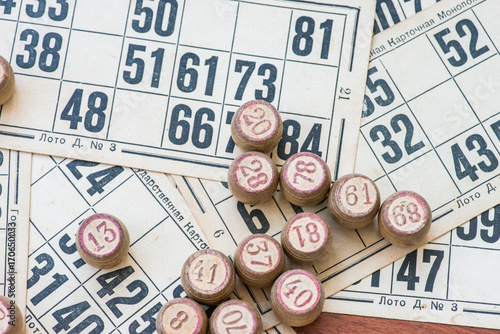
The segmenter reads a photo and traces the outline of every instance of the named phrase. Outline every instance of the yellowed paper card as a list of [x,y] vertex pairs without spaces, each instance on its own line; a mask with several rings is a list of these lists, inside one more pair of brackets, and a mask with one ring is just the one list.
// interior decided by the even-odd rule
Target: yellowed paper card
[[353,170],[368,59],[375,3],[371,0],[302,1],[266,0],[243,1],[225,0],[123,0],[49,1],[41,3],[29,0],[4,2],[0,7],[0,54],[10,61],[17,77],[14,97],[2,107],[0,115],[0,147],[128,166],[222,181],[231,162],[240,152],[230,137],[230,122],[238,107],[249,100],[260,99],[270,102],[279,110],[284,122],[284,136],[272,156],[278,165],[298,151],[309,151],[321,155],[338,174]]
[[[465,221],[470,221],[391,264],[327,300],[324,311],[500,329],[499,324],[497,271],[494,263],[498,256],[498,243],[500,236],[500,195],[498,191],[498,160],[500,133],[499,113],[497,108],[500,83],[497,78],[500,71],[498,58],[499,32],[496,22],[500,9],[497,2],[490,1],[445,1],[375,37],[365,102],[365,116],[356,169],[373,177],[381,187],[417,188],[433,202],[434,212],[443,212],[444,216],[435,222],[433,229],[460,224]],[[412,137],[409,148],[403,144],[411,133]],[[401,163],[396,160],[396,152],[401,152]],[[397,124],[407,128],[399,133]],[[409,124],[416,126],[411,132]]]
[[[155,315],[167,300],[185,295],[180,282],[181,268],[187,257],[199,249],[208,248],[208,243],[182,197],[164,174],[77,160],[73,160],[33,155],[31,227],[28,286],[28,308],[27,323],[30,333],[49,333],[76,332],[111,333],[117,331],[125,333],[155,333]],[[130,250],[125,260],[113,269],[101,270],[91,267],[80,258],[76,249],[75,236],[79,224],[88,216],[98,212],[105,212],[116,216],[125,224],[130,234],[131,244]]]
[[499,273],[495,264],[500,260],[500,249],[499,245],[500,233],[500,206],[498,205],[454,230],[408,254],[403,258],[376,272],[354,285],[326,299],[324,308],[325,312],[341,313],[418,321],[500,329],[499,320],[500,284],[496,278]]
[[376,34],[391,27],[396,24],[403,21],[417,13],[439,2],[441,0],[377,0],[374,30],[374,34]]
[[26,300],[27,292],[26,285],[28,266],[28,258],[30,198],[31,154],[7,150],[0,150],[0,267],[2,271],[0,282],[1,294],[9,298],[15,302],[25,317],[26,314]]

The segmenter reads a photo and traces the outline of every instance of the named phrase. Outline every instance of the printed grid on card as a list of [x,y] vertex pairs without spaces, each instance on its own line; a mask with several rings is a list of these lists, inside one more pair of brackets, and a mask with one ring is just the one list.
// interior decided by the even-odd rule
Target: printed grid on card
[[499,285],[496,279],[499,273],[496,264],[500,255],[500,204],[449,233],[410,253],[406,256],[337,294],[328,298],[325,303],[324,311],[410,320],[500,329],[499,324]]
[[374,34],[376,34],[391,27],[396,24],[433,5],[441,0],[377,0],[376,7],[376,12],[374,28]]
[[[203,234],[180,195],[165,175],[115,166],[102,165],[98,163],[33,155],[31,229],[28,286],[28,308],[27,323],[31,333],[40,332],[50,333],[91,331],[95,333],[155,333],[155,315],[167,300],[185,295],[180,282],[180,272],[185,259],[196,250],[208,247]],[[127,227],[131,240],[130,250],[125,260],[113,269],[101,270],[91,267],[80,258],[76,249],[75,236],[79,223],[88,216],[98,212],[105,212],[119,217]]]
[[[452,11],[457,1],[443,1],[436,10],[443,18],[435,15],[431,24],[430,18],[410,20],[405,24],[376,36],[374,46],[380,55],[373,58],[369,68],[364,116],[358,153],[358,171],[375,179],[383,199],[398,190],[410,189],[419,193],[427,199],[433,212],[433,225],[424,243],[432,240],[498,203],[497,189],[500,184],[498,163],[499,125],[495,89],[493,73],[497,72],[498,52],[495,41],[490,38],[497,29],[491,18],[498,9],[493,2],[481,1],[477,5]],[[177,184],[198,218],[212,216],[211,225],[201,223],[208,239],[216,240],[231,253],[242,238],[249,234],[262,232],[278,237],[284,222],[303,209],[292,206],[284,200],[279,192],[268,202],[254,206],[245,205],[236,201],[223,184],[201,180],[176,178]],[[332,249],[327,258],[314,263],[311,269],[318,275],[328,295],[334,293],[411,252],[416,248],[401,248],[389,245],[382,237],[374,223],[360,230],[347,230],[331,222],[334,232]],[[449,54],[445,45],[459,45],[460,29],[469,31],[474,36],[464,42],[472,41],[477,52],[469,56],[469,44],[464,44],[465,54]],[[263,311],[268,297],[265,291],[250,290],[256,301],[261,301]],[[316,212],[331,221],[324,204],[304,210]],[[405,32],[415,26],[421,27],[412,39],[404,40]],[[437,257],[427,252],[428,262]]]
[[496,191],[499,173],[498,163],[500,136],[499,114],[496,106],[498,85],[493,76],[499,71],[498,35],[496,26],[492,22],[491,13],[498,12],[499,8],[490,1],[482,1],[470,6],[459,6],[460,10],[450,10],[458,5],[453,1],[445,1],[429,9],[427,16],[419,15],[374,38],[375,55],[369,66],[364,114],[356,170],[371,176],[384,194],[403,189],[411,189],[424,195],[432,208],[434,222],[460,213],[469,215],[456,223],[470,219],[498,202]]
[[272,155],[279,164],[298,151],[310,151],[323,156],[336,169],[353,170],[355,154],[350,148],[356,145],[359,114],[353,112],[362,106],[362,85],[366,71],[369,43],[359,43],[357,31],[369,32],[373,22],[366,20],[374,6],[371,1],[361,0],[344,4],[299,1],[164,0],[146,1],[142,0],[120,1],[73,0],[57,1],[12,0],[0,3],[0,30],[0,53],[12,63],[17,79],[15,96],[3,107],[0,116],[0,146],[21,146],[25,150],[143,168],[186,175],[222,180],[232,159],[240,153],[230,136],[230,122],[240,104],[253,99],[264,99],[277,107],[284,121],[284,137]]
[[[210,243],[219,250],[232,257],[237,246],[247,236],[258,233],[265,233],[279,241],[284,224],[297,214],[303,212],[315,212],[329,223],[332,233],[332,242],[327,253],[312,264],[307,264],[300,266],[287,261],[285,270],[300,267],[316,274],[322,283],[327,297],[337,292],[370,273],[363,275],[365,261],[373,258],[376,266],[381,260],[376,257],[378,248],[388,249],[387,245],[372,223],[369,227],[359,230],[348,230],[333,222],[329,214],[324,201],[315,207],[298,207],[288,202],[279,190],[269,201],[255,205],[247,205],[236,200],[229,191],[227,183],[176,176],[173,177],[180,191],[186,200]],[[253,299],[258,309],[266,323],[271,324],[277,320],[272,310],[270,299],[270,287],[259,289],[243,285],[237,286],[237,292],[240,297]]]
[[[498,329],[498,298],[495,278],[498,274],[490,262],[496,260],[500,235],[498,224],[500,220],[500,208],[498,205],[472,219],[466,224],[414,251],[387,267],[380,270],[345,290],[327,299],[324,311],[411,320],[436,322]],[[442,107],[443,113],[428,110],[433,115],[424,118],[423,125],[427,128],[430,122],[438,120],[430,136],[434,141],[446,132],[438,127],[444,124],[457,126],[464,122],[462,131],[466,131],[467,123],[472,126],[470,110],[477,111],[479,122],[491,117],[492,121],[486,121],[486,129],[493,130],[493,138],[497,137],[498,129],[494,94],[498,94],[499,84],[494,76],[500,69],[491,55],[458,72],[453,71],[456,85],[440,84],[446,88],[435,93],[442,101],[430,103],[433,109]],[[377,65],[369,68],[369,75],[365,108],[365,117],[376,110],[388,111],[383,104],[401,106],[403,102],[400,95],[392,94],[393,80],[379,75]],[[498,52],[494,38],[499,34],[489,22],[493,13],[498,12],[498,6],[491,3],[490,7],[471,9],[477,21],[460,18],[454,21],[456,27],[474,27],[478,23],[494,41],[494,49]],[[487,53],[491,45],[479,47],[479,30],[472,29],[466,35],[471,34],[470,50],[482,50],[467,57],[478,58],[480,52]],[[358,158],[357,168],[369,173],[368,164],[364,162],[367,147],[362,143]],[[454,59],[449,58],[445,61],[456,65],[449,68],[464,66],[459,56],[465,54],[458,49]],[[437,12],[442,15],[452,14],[453,4]],[[457,94],[457,88],[463,92],[470,109],[464,108],[464,98]],[[497,203],[500,202],[493,188],[489,188]],[[447,35],[448,30],[437,34],[438,39]],[[432,52],[426,52],[425,58],[432,58]],[[378,1],[386,4],[391,8],[392,4],[386,1]],[[426,106],[417,102],[420,110]],[[398,59],[407,57],[400,54]],[[383,72],[389,74],[385,66]],[[474,171],[472,164],[469,172]],[[448,131],[457,131],[451,127]],[[443,72],[437,71],[438,77]]]
[[263,333],[270,334],[294,334],[295,332],[292,327],[290,327],[286,325],[281,324],[269,330],[267,330]]
[[[7,150],[0,150],[0,245],[0,267],[2,271],[0,278],[0,288],[2,295],[7,297],[14,301],[24,316],[26,308],[26,282],[28,262],[29,220],[30,194],[29,185],[31,166],[31,154]],[[2,310],[3,313],[9,310]]]

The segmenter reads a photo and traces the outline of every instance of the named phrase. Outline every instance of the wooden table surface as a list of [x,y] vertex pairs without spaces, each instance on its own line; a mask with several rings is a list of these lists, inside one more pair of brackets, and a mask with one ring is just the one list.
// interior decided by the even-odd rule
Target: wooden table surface
[[415,333],[438,334],[468,334],[472,333],[485,334],[500,334],[499,330],[488,329],[429,323],[398,320],[370,317],[356,316],[331,313],[322,313],[320,317],[314,322],[306,327],[294,328],[298,334],[305,334],[340,333],[344,334],[355,333],[383,333],[387,334],[394,333],[401,333],[408,334]]

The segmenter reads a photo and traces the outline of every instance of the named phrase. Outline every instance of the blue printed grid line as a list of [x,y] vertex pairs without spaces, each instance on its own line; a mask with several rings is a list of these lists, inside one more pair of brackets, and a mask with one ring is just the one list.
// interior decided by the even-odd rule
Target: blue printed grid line
[[[75,1],[75,4],[70,12],[68,16],[71,15],[71,19],[69,27],[63,27],[49,24],[45,22],[44,23],[36,22],[36,20],[31,20],[34,22],[26,21],[20,21],[20,17],[23,9],[22,3],[21,3],[16,24],[23,23],[68,30],[69,32],[68,40],[66,42],[66,47],[64,59],[61,60],[63,69],[61,74],[62,78],[61,80],[60,89],[62,88],[64,82],[71,82],[71,81],[64,79],[64,70],[66,66],[66,57],[69,51],[71,42],[71,31],[87,32],[87,30],[81,29],[73,29],[73,20],[77,11]],[[111,121],[112,117],[112,111],[114,106],[116,91],[119,90],[135,92],[140,92],[146,94],[156,94],[153,92],[149,92],[130,88],[118,87],[118,78],[121,72],[119,71],[114,87],[110,86],[113,90],[114,94],[110,97],[112,106],[109,112],[107,123],[106,140],[109,140],[109,132],[112,125]],[[125,50],[125,39],[130,38],[137,40],[149,41],[151,39],[145,38],[127,37],[127,29],[129,24],[130,18],[127,21],[123,35],[119,35],[96,31],[92,31],[88,30],[89,33],[120,37],[122,38],[122,48],[120,52],[120,60]],[[54,129],[57,123],[60,122],[57,118],[57,109],[61,110],[63,102],[59,101],[60,95],[57,98],[56,109],[54,112],[54,120],[52,125],[53,133],[55,134],[59,133],[60,134],[72,135],[71,133],[61,132],[55,132]],[[257,6],[267,6],[283,8],[292,10],[296,7],[290,6],[276,6],[272,4],[261,4],[250,1],[240,1],[237,3],[243,2]],[[162,142],[157,148],[155,145],[154,149],[166,150],[173,153],[181,151],[181,152],[186,153],[181,150],[177,150],[172,148],[164,147],[162,138]],[[222,125],[221,123],[218,129],[217,141],[211,145],[215,151],[218,149],[220,131],[222,130]],[[333,126],[333,117],[322,117],[322,119],[330,122],[329,126],[330,130]],[[310,12],[328,14],[332,14],[331,12],[318,10],[307,10]],[[148,149],[147,145],[128,143],[124,143],[140,147]],[[222,157],[219,157],[213,154],[207,154],[204,156],[226,160]],[[319,66],[329,66],[338,67],[338,65],[331,65],[316,63],[310,63]],[[286,59],[286,55],[282,62],[290,61],[291,62],[296,62],[294,59]],[[174,83],[174,72],[173,72],[170,84],[171,88]],[[344,19],[344,24],[342,36],[344,38],[346,23]],[[95,86],[95,84],[91,82],[81,83],[82,84],[86,84],[91,86]],[[82,138],[94,138],[91,136],[87,136],[83,135],[77,135]],[[181,22],[178,36],[180,37],[182,30],[182,22]],[[348,10],[358,10],[355,8],[343,6]],[[264,59],[269,58],[256,55],[251,56]],[[334,13],[337,15],[347,17],[347,14]],[[327,5],[321,4],[322,6],[335,7],[335,5]],[[169,99],[175,96],[168,94]],[[162,137],[165,135],[165,128],[162,133]],[[329,147],[328,143],[326,149],[328,154]],[[167,114],[165,114],[165,123],[167,120]],[[291,30],[289,26],[289,31],[288,35],[290,35]],[[123,143],[119,141],[113,141],[117,143]],[[161,93],[156,93],[159,95],[165,95]],[[129,6],[133,3],[130,0]],[[217,50],[221,52],[225,50]],[[222,102],[224,106],[226,102]],[[300,0],[295,2],[300,3]],[[130,10],[127,13],[129,16]],[[31,74],[24,74],[29,76]],[[282,74],[282,81],[284,76]],[[16,41],[12,44],[15,45]],[[183,6],[183,12],[185,7]],[[235,54],[239,54],[236,51]],[[288,44],[289,37],[287,41]],[[231,65],[229,61],[229,66]],[[122,67],[120,63],[120,68]],[[43,75],[41,77],[45,78]]]
[[[8,249],[8,243],[7,232],[5,231],[4,240],[0,240],[5,243],[4,254],[4,262],[5,268],[3,272],[3,279],[1,283],[3,285],[0,289],[3,291],[3,295],[6,296],[8,295],[7,291],[8,287],[7,280],[7,274],[9,266],[8,257],[9,252]],[[5,213],[10,213],[11,200],[10,196],[18,190],[14,189],[11,189],[12,184],[9,176],[7,176],[6,183],[7,183],[6,202],[6,209]],[[12,171],[13,168],[11,167],[14,163],[12,155],[13,153],[9,150],[8,158],[7,162],[3,161],[8,165],[8,170]],[[7,224],[9,219],[7,214],[5,214],[3,219],[5,220],[5,225],[2,220],[2,225],[4,225],[6,231]],[[19,156],[16,157],[19,159]]]
[[[478,62],[468,66],[466,69],[460,71],[454,75],[450,72],[441,56],[430,40],[428,35],[450,20],[448,20],[435,27],[428,32],[417,37],[415,39],[424,37],[425,36],[435,52],[448,72],[450,77],[412,98],[407,100],[399,89],[397,84],[382,62],[382,58],[378,59],[389,76],[391,80],[397,89],[404,102],[403,104],[407,106],[415,118],[425,136],[432,147],[432,149],[437,155],[441,163],[444,167],[450,178],[459,192],[463,194],[477,188],[479,184],[470,189],[462,190],[456,183],[451,175],[448,167],[444,163],[440,155],[435,149],[445,144],[444,142],[434,146],[424,129],[420,124],[417,115],[414,114],[408,103],[446,83],[452,81],[459,90],[473,112],[478,121],[479,122],[471,127],[472,128],[478,125],[482,127],[484,132],[488,137],[492,143],[494,143],[474,109],[470,103],[466,95],[454,78],[464,73],[473,69],[479,65],[489,60],[493,57],[498,56],[497,48],[493,42],[488,36],[490,43],[495,46],[495,53]],[[370,120],[362,125],[362,128],[366,127],[385,115],[393,113],[400,106],[397,106]],[[379,163],[392,185],[390,174],[406,165],[411,163],[412,160],[393,170],[388,174],[380,161]],[[469,129],[457,134],[445,141],[448,142],[453,140],[463,133],[469,130]],[[373,150],[371,144],[369,146],[377,160],[380,160]],[[370,141],[363,135],[365,140],[369,145]],[[499,148],[494,144],[495,149],[499,152]],[[474,12],[472,8],[470,10],[473,14]],[[493,177],[486,181],[490,181]],[[394,53],[394,50],[389,51]]]
[[[469,303],[473,303],[478,305],[499,306],[495,303],[482,303],[477,301],[465,300],[461,300],[449,299],[451,270],[452,256],[452,248],[461,248],[465,247],[474,248],[487,251],[498,251],[498,249],[494,249],[480,246],[472,246],[454,245],[453,240],[454,236],[452,235],[456,232],[450,232],[449,241],[448,243],[442,244],[447,248],[448,254],[448,264],[446,268],[443,267],[441,270],[446,270],[446,298],[439,298],[433,295],[421,295],[417,293],[413,294],[399,294],[393,293],[393,287],[395,272],[395,265],[393,262],[392,267],[391,288],[389,297],[393,296],[398,297],[409,297],[434,300],[447,301]],[[438,86],[442,84],[451,80],[458,86],[458,84],[453,78],[465,72],[470,70],[479,64],[473,64],[472,66],[454,75],[450,73],[451,79],[447,79],[443,82],[437,85]],[[491,43],[495,46],[496,54],[489,56],[485,59],[481,60],[480,63],[486,62],[493,57],[496,57],[498,53],[498,50],[492,40]],[[488,134],[488,133],[484,127],[484,119],[482,123],[478,116],[479,124],[473,125],[470,129],[478,126],[482,126],[484,131]],[[479,310],[478,313],[492,314],[495,313],[490,311],[484,310]],[[392,109],[384,113],[384,115],[393,112],[396,108],[390,108]],[[371,120],[364,125],[371,123],[383,115],[381,115],[376,118]],[[472,312],[464,307],[463,310],[465,312]],[[421,95],[437,87],[436,86],[421,94]],[[461,89],[460,90],[466,100],[467,98]],[[448,202],[445,206],[455,201],[452,198],[452,201]],[[386,174],[380,178],[386,177],[391,178],[385,173]],[[476,16],[476,17],[480,23],[482,21]],[[483,185],[484,183],[489,181],[488,179],[481,184]],[[364,293],[368,292],[359,291],[357,292]],[[474,13],[475,15],[474,10],[470,10]],[[421,273],[417,272],[418,276]],[[492,118],[491,116],[486,119]],[[463,132],[463,133],[469,130],[469,129]],[[428,247],[432,247],[430,244]],[[375,291],[373,294],[377,294]],[[406,101],[405,103],[410,102]],[[365,140],[368,142],[368,139]],[[438,51],[434,49],[436,52]],[[471,190],[467,190],[470,192]]]
[[[151,301],[160,296],[167,300],[163,294],[174,282],[161,292],[153,279],[149,275],[147,271],[131,256],[132,260],[136,265],[133,266],[140,269],[140,274],[146,277],[149,281],[149,285],[155,288],[156,292],[150,290],[146,301],[143,300],[144,306],[125,319],[118,320],[111,317],[110,312],[106,312],[103,308],[103,303],[97,300],[86,286],[86,284],[95,279],[102,271],[98,271],[83,281],[79,278],[78,273],[71,270],[73,263],[67,263],[56,249],[50,242],[55,242],[56,237],[69,226],[82,219],[83,215],[90,210],[95,211],[91,208],[100,202],[105,201],[107,197],[121,188],[132,179],[139,179],[138,173],[132,173],[123,181],[112,189],[107,190],[107,194],[91,205],[80,190],[77,184],[76,185],[62,169],[68,160],[64,160],[58,163],[54,161],[55,166],[47,173],[34,182],[37,183],[52,173],[63,173],[64,177],[59,179],[66,183],[69,183],[75,189],[85,202],[88,207],[81,214],[68,224],[61,229],[53,233],[53,235],[50,239],[46,239],[31,255],[35,254],[48,246],[51,250],[71,273],[78,282],[79,286],[71,291],[56,304],[53,309],[54,309],[73,294],[81,287],[84,289],[87,294],[98,306],[102,312],[115,327],[114,331],[117,330],[126,323],[131,320],[132,317],[136,317],[147,311],[147,307]],[[175,221],[168,210],[164,209],[167,217],[143,234],[137,241],[170,218],[171,221]],[[34,318],[41,324],[40,320],[46,316],[50,310],[44,314],[40,315],[33,314]],[[193,241],[187,237],[195,249]],[[176,224],[181,231],[182,227],[176,223]],[[41,236],[44,236],[39,229]],[[151,193],[151,189],[147,190]],[[161,207],[160,203],[157,204]],[[33,224],[36,229],[37,227]]]

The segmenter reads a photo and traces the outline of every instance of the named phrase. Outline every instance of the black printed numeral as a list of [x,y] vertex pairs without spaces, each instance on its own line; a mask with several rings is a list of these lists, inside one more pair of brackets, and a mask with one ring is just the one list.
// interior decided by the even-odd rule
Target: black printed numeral
[[[140,57],[136,53],[141,53],[146,51],[146,46],[139,45],[133,44],[129,44],[125,65],[126,67],[130,67],[132,69],[123,71],[123,77],[124,81],[135,86],[143,81],[146,64],[145,65],[145,60]],[[163,48],[159,48],[151,53],[151,56],[154,60],[153,71],[151,81],[151,88],[158,88],[160,83],[160,78],[162,67],[165,50]]]
[[[258,76],[264,77],[262,84],[266,89],[266,95],[262,89],[255,89],[255,99],[264,100],[270,103],[274,101],[276,90],[274,83],[276,81],[278,74],[277,68],[273,64],[265,63],[259,66],[257,73]],[[241,60],[236,60],[235,68],[235,72],[239,73],[243,73],[243,75],[238,86],[235,96],[235,100],[242,100],[248,83],[256,67],[256,62]]]
[[[87,189],[88,194],[92,196],[97,193],[102,194],[104,191],[104,187],[113,180],[121,173],[124,171],[124,168],[120,166],[114,166],[109,168],[108,168],[94,172],[86,176],[86,178],[92,186],[91,188]],[[95,167],[99,165],[99,163],[86,161],[74,160],[69,163],[66,166],[77,180],[81,179],[83,176],[78,167],[84,167],[91,168]]]
[[[252,234],[261,233],[265,233],[270,229],[270,224],[267,218],[262,210],[258,209],[253,209],[249,212],[246,207],[246,205],[238,201],[237,204],[237,209],[245,223],[247,227]],[[260,226],[255,225],[257,220]]]
[[[77,252],[76,241],[75,243],[75,238],[71,238],[66,232],[60,239],[59,241],[59,245],[62,252],[69,255],[73,254]],[[79,258],[73,262],[73,265],[78,269],[85,265],[86,264],[84,260],[80,258]]]
[[90,94],[87,103],[88,110],[86,111],[84,119],[80,114],[83,97],[83,89],[76,89],[69,100],[62,112],[59,119],[71,122],[70,123],[70,129],[77,129],[80,122],[84,121],[84,128],[88,131],[94,133],[100,132],[104,128],[106,117],[105,111],[108,105],[108,97],[105,93],[97,91]]
[[[52,257],[46,253],[42,253],[35,257],[35,261],[39,264],[31,269],[32,274],[27,283],[27,288],[29,289],[36,285],[40,280],[41,276],[44,276],[50,273],[54,267],[54,261]],[[52,275],[53,281],[49,284],[41,291],[31,298],[30,299],[31,303],[36,306],[54,292],[65,283],[69,280],[67,276],[57,273]]]
[[[285,120],[283,123],[283,131],[282,138],[278,144],[277,149],[278,157],[283,160],[287,160],[291,156],[299,151],[299,144],[298,140],[301,133],[301,124],[294,120]],[[304,141],[300,147],[300,152],[311,152],[321,157],[322,155],[320,148],[322,125],[316,122],[312,127]]]
[[[314,40],[312,36],[315,30],[315,20],[308,16],[302,16],[297,19],[295,26],[295,35],[292,42],[292,49],[295,54],[299,56],[306,56],[310,55],[313,49]],[[320,29],[324,30],[323,33],[320,56],[321,59],[328,59],[329,55],[333,24],[333,20],[329,19],[320,24]]]
[[[194,53],[188,52],[181,57],[177,79],[177,86],[180,91],[187,93],[195,91],[198,85],[198,72],[196,68],[200,65],[200,57]],[[207,96],[212,96],[214,88],[216,71],[217,71],[218,58],[217,56],[213,56],[205,61],[204,65],[208,67],[208,75],[206,81],[204,94]]]
[[137,304],[147,297],[149,290],[147,286],[143,281],[139,280],[135,280],[127,285],[126,289],[131,293],[137,292],[133,296],[127,297],[117,297],[113,298],[106,302],[106,304],[115,316],[119,318],[123,315],[122,311],[119,309],[118,305],[135,305]]
[[184,145],[189,141],[190,133],[191,133],[191,140],[193,144],[196,148],[204,149],[209,147],[212,143],[213,131],[213,126],[209,122],[213,122],[215,119],[215,115],[214,111],[208,108],[200,108],[195,114],[192,129],[192,133],[191,130],[191,124],[185,119],[181,119],[181,112],[183,117],[190,119],[193,113],[190,107],[184,104],[179,104],[173,108],[168,135],[170,142],[176,145]]
[[[444,39],[445,36],[451,32],[449,28],[446,28],[435,34],[434,36],[438,44],[444,53],[448,55],[453,49],[458,57],[452,56],[447,59],[450,64],[455,67],[459,67],[465,64],[468,59],[468,55],[458,40],[449,40],[447,43]],[[462,38],[470,34],[469,49],[469,53],[473,60],[490,50],[487,45],[478,48],[477,46],[479,33],[476,27],[472,21],[468,19],[464,19],[456,23],[455,29],[461,39]]]
[[470,152],[475,151],[480,157],[484,157],[487,161],[480,161],[477,165],[472,165],[467,157],[462,150],[459,144],[453,144],[451,148],[455,169],[456,176],[460,180],[469,177],[472,181],[476,181],[480,178],[477,174],[478,167],[484,172],[488,173],[494,171],[498,166],[498,160],[493,151],[487,148],[487,143],[481,135],[477,134],[472,134],[465,140],[465,145]]
[[75,327],[71,328],[71,323],[81,316],[81,315],[91,308],[90,304],[86,301],[85,301],[60,309],[52,313],[52,316],[56,319],[57,323],[53,328],[54,332],[57,333],[63,331],[67,333],[80,333],[84,331],[87,327],[93,326],[92,330],[88,333],[101,333],[104,331],[105,327],[103,320],[99,316],[94,314],[90,315],[83,320],[79,323]]
[[[42,38],[42,46],[43,50],[38,57],[38,65],[41,70],[48,73],[56,71],[60,61],[60,56],[59,52],[61,49],[63,40],[60,34],[49,32]],[[40,39],[40,35],[36,30],[30,29],[23,30],[20,35],[20,41],[28,42],[23,49],[29,53],[26,55],[16,55],[16,63],[20,68],[29,69],[35,66],[38,54],[36,48],[38,46]]]
[[[463,240],[468,241],[474,240],[477,237],[478,233],[483,241],[492,244],[497,243],[500,239],[500,205],[497,206],[489,210],[482,213],[480,217],[481,224],[486,228],[478,229],[478,216],[471,219],[469,223],[463,226],[458,227],[456,231],[458,237]],[[468,228],[468,231],[465,230]]]
[[[405,3],[414,1],[414,5],[415,13],[417,13],[421,11],[422,11],[422,7],[421,0],[404,0]],[[436,1],[439,2],[439,0]]]
[[[136,305],[148,296],[149,289],[143,281],[139,280],[134,280],[125,287],[131,293],[138,291],[132,297],[115,297],[107,301],[106,304],[114,315],[119,318],[123,315],[122,311],[118,308],[118,305]],[[107,295],[112,295],[115,293],[114,289],[118,287],[122,283],[131,275],[136,271],[130,266],[106,273],[96,278],[102,288],[96,294],[101,298]]]
[[[380,281],[381,271],[380,269],[372,273],[370,282],[370,286],[374,288],[376,288],[380,287]],[[354,285],[358,285],[363,280],[360,280],[352,284],[354,287]]]
[[[381,28],[375,20],[374,29],[374,34],[378,33],[382,30],[388,29],[391,26],[400,22],[401,20],[398,13],[393,0],[377,0],[376,7],[376,14],[381,26]],[[386,15],[385,8],[387,8],[389,12],[389,15],[392,20],[392,25],[388,20],[388,16]]]
[[[403,282],[407,282],[407,290],[414,291],[416,287],[416,283],[420,283],[420,278],[417,274],[417,250],[407,254],[397,274],[397,281]],[[423,252],[423,263],[431,263],[433,257],[434,259],[430,269],[427,278],[424,291],[429,292],[433,292],[434,284],[444,256],[444,251],[440,250],[424,249]]]
[[[153,334],[156,330],[156,317],[158,313],[162,306],[163,305],[159,302],[141,316],[141,319],[149,325],[147,327],[141,326],[137,320],[134,320],[129,326],[129,333],[134,334]],[[138,332],[139,327],[145,328]]]
[[[401,20],[397,11],[395,3],[394,5],[395,0],[377,0],[376,10],[376,14],[379,20],[381,27],[375,21],[374,30],[374,34],[376,34],[383,30],[387,29],[392,26],[400,22]],[[422,11],[422,0],[404,0],[404,3],[413,2],[414,6],[415,13]],[[388,21],[388,17],[385,11],[386,7],[389,12],[388,14],[392,20],[392,24]],[[441,0],[436,0],[434,1],[438,2]]]
[[[144,7],[144,0],[137,0],[134,12],[134,15],[140,18],[132,20],[132,28],[139,33],[146,33],[150,31],[153,25],[154,20],[154,30],[156,34],[162,37],[166,37],[170,36],[174,33],[178,9],[178,2],[175,0],[160,0],[156,9],[156,16],[153,9],[148,7]],[[168,15],[167,12],[167,4],[168,6]]]
[[[383,79],[378,79],[374,81],[369,77],[378,71],[375,66],[368,70],[367,83],[366,82],[367,88],[372,94],[379,93],[379,95],[373,98],[376,104],[382,107],[387,106],[393,103],[395,99],[395,95],[387,82]],[[364,100],[364,109],[361,117],[367,117],[373,114],[375,110],[375,105],[371,99],[365,93]],[[380,92],[379,87],[381,90]]]
[[12,9],[16,7],[17,5],[16,1],[12,0],[0,0],[0,7],[4,6],[4,14],[12,14]]
[[[392,138],[391,133],[388,128],[383,125],[377,125],[370,130],[370,137],[373,142],[377,142],[381,139],[380,135],[382,135],[382,139],[381,143],[384,147],[388,147],[393,153],[387,152],[382,154],[382,157],[387,163],[392,164],[399,162],[403,158],[403,153],[399,145]],[[413,144],[414,127],[410,119],[405,114],[398,114],[393,117],[390,122],[392,130],[396,133],[403,131],[400,125],[400,121],[406,130],[406,133],[404,141],[404,147],[407,155],[411,155],[424,147],[426,145],[421,141]]]
[[59,8],[55,7],[49,7],[47,11],[47,6],[46,0],[38,0],[36,6],[32,4],[28,4],[26,7],[26,14],[30,17],[35,18],[39,18],[43,16],[47,12],[49,17],[51,20],[60,22],[67,18],[69,6],[67,0],[57,0],[57,4],[59,4]]
[[[229,136],[229,138],[228,142],[226,146],[225,152],[228,153],[234,153],[235,143],[233,139],[232,136]],[[228,112],[226,118],[226,125],[230,125],[232,123],[232,119],[234,115],[234,112]]]

